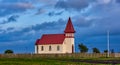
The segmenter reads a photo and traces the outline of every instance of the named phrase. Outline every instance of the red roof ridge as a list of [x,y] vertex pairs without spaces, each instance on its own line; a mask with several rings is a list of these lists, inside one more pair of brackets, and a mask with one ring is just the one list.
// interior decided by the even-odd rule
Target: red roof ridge
[[60,33],[62,34],[42,34],[45,35],[63,35],[65,33]]

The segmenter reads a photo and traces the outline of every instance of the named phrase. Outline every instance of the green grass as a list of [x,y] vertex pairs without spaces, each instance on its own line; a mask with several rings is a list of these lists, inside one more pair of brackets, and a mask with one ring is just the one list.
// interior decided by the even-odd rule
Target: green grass
[[[55,58],[51,57],[53,58],[45,57],[41,57],[37,58],[29,57],[31,58],[26,57],[28,58],[0,58],[0,65],[113,65],[111,64],[93,64],[82,62],[74,62],[68,61],[72,59],[72,60],[76,58],[58,58],[60,57]],[[111,58],[81,58],[82,61],[83,59],[86,60],[97,60],[95,59],[100,60],[112,60],[110,59],[115,60],[117,59],[113,58],[115,59]],[[119,65],[120,65],[120,64],[116,64]]]
[[[71,62],[63,61],[57,59],[45,58],[4,58],[0,59],[0,65],[67,65],[65,64],[69,65],[71,64],[74,65],[79,65],[80,63]],[[86,64],[88,63],[83,63]]]

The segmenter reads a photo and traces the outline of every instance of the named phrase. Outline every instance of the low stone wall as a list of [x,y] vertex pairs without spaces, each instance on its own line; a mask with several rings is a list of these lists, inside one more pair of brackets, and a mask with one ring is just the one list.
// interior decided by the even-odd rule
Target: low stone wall
[[[107,54],[105,53],[93,53],[95,54],[91,53],[92,54],[88,53],[76,53],[72,54],[0,54],[0,57],[2,57],[6,58],[4,57],[8,58],[12,58],[16,57],[17,58],[21,58],[26,57],[24,58],[29,57],[27,58],[32,57],[66,57],[79,58],[96,58],[103,57],[107,57]],[[120,54],[116,53],[114,54],[110,54],[110,57],[120,57]]]

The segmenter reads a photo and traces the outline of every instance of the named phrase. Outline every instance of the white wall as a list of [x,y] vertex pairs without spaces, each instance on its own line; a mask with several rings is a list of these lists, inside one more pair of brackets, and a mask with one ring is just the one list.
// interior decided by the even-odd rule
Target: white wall
[[75,51],[74,46],[74,33],[68,33],[64,34],[66,35],[65,41],[66,47],[66,53],[72,53],[72,44],[73,46],[73,53]]
[[74,47],[74,38],[65,38],[66,49],[66,53],[72,53],[72,44]]
[[[60,53],[64,53],[64,49],[63,51],[64,47],[64,45],[62,44],[48,44],[50,45],[38,45],[38,54],[49,54]],[[57,47],[58,45],[60,48],[60,50],[58,52]],[[41,47],[43,46],[44,48],[44,50],[42,52]],[[49,50],[49,46],[51,46],[51,51]],[[37,49],[37,48],[36,47],[36,49]]]

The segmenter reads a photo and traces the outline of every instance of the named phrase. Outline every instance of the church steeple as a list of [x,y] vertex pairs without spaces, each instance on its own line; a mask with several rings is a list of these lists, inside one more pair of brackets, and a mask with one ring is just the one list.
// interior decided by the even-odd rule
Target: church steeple
[[75,31],[71,21],[71,20],[70,16],[69,19],[64,32],[67,33],[75,33]]
[[74,53],[75,50],[74,45],[74,35],[75,31],[70,17],[69,17],[66,27],[64,31],[65,35],[65,41],[66,47],[67,49],[65,50],[67,50],[66,53],[69,53],[70,50],[70,53]]

